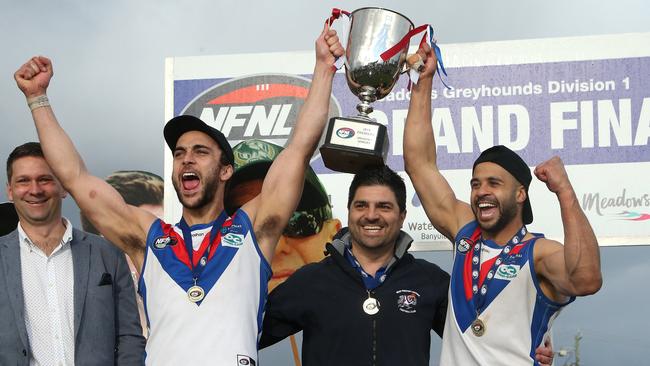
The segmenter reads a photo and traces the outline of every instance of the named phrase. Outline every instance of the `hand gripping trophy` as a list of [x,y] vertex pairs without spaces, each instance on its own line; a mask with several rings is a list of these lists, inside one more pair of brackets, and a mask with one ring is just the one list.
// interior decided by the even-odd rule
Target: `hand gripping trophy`
[[[330,119],[326,133],[325,142],[320,150],[324,165],[330,169],[342,172],[355,173],[364,167],[384,164],[389,148],[388,133],[386,126],[374,121],[369,115],[373,110],[371,103],[388,95],[405,69],[405,65],[410,38],[414,35],[423,31],[431,32],[431,27],[427,25],[416,28],[408,18],[394,11],[386,9],[367,7],[349,13],[341,11],[350,18],[350,25],[345,57],[345,73],[349,88],[361,101],[356,107],[359,113],[356,117],[336,117]],[[409,56],[409,64],[416,69],[423,62],[418,59],[411,61]],[[331,20],[336,18],[342,12],[335,8]]]

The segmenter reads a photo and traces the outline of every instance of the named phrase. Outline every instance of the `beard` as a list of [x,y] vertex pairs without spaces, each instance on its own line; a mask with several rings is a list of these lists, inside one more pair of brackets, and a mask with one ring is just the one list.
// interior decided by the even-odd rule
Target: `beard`
[[514,195],[509,199],[499,203],[498,207],[499,211],[499,216],[496,222],[492,223],[485,223],[478,220],[478,209],[476,204],[472,206],[473,211],[476,219],[482,231],[493,235],[498,233],[502,230],[516,217],[517,213],[517,207],[516,198]]
[[[213,202],[219,184],[218,179],[219,169],[214,169],[207,174],[205,179],[202,179],[202,187],[199,193],[198,199],[183,197],[179,188],[179,180],[175,179],[171,179],[176,192],[178,200],[184,208],[193,209],[197,209],[202,208]],[[195,201],[189,201],[195,199]]]

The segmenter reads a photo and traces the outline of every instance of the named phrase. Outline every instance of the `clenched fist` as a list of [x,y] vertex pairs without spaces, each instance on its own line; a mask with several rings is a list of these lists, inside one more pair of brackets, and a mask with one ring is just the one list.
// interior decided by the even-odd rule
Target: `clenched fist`
[[322,32],[316,41],[316,51],[317,61],[321,61],[327,65],[333,65],[337,57],[341,57],[344,53],[344,50],[341,44],[338,36],[335,30],[328,28],[330,27],[326,24]]
[[15,72],[14,77],[19,88],[28,99],[45,94],[50,81],[53,75],[53,70],[51,61],[47,58],[42,56],[35,56],[24,64]]
[[541,181],[545,183],[550,191],[556,193],[556,194],[566,189],[572,189],[572,187],[562,161],[559,157],[555,156],[537,166],[534,171],[535,176]]

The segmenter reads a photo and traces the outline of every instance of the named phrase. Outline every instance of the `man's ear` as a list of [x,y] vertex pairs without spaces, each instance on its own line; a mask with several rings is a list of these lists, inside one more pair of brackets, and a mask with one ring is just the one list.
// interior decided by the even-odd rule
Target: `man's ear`
[[326,231],[326,233],[330,238],[332,237],[341,229],[342,225],[339,219],[333,218],[334,219],[329,219],[324,222],[323,224],[322,231]]
[[13,193],[11,187],[11,186],[8,181],[6,185],[6,193],[9,201],[13,202],[14,201],[13,197]]
[[225,182],[231,178],[234,172],[233,166],[231,165],[225,165],[227,166],[222,166],[222,168],[220,172],[220,179]]
[[523,204],[528,197],[528,193],[526,191],[525,187],[522,185],[520,185],[517,191],[516,195],[516,199],[517,203]]

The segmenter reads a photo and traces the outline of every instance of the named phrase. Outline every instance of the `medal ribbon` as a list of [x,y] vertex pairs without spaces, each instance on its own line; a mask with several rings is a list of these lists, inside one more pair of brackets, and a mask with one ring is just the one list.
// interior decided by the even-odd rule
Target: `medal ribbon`
[[190,267],[195,285],[197,285],[200,276],[207,265],[213,241],[214,241],[219,230],[215,230],[216,224],[219,220],[220,216],[212,222],[212,226],[209,237],[209,241],[207,247],[202,255],[201,259],[205,259],[205,265],[201,265],[201,261],[200,259],[197,266],[194,265],[193,255],[194,253],[191,230],[183,217],[178,224],[182,231],[186,249],[189,257]]
[[[433,37],[434,32],[432,26],[428,24],[426,24],[415,28],[408,32],[398,43],[381,54],[380,56],[383,61],[387,61],[408,46],[412,37],[422,32],[425,32],[420,42],[420,47],[426,42],[434,51],[436,55],[438,67],[443,74],[447,77],[447,74],[443,63],[441,51],[434,38]],[[417,74],[409,73],[409,78],[411,82],[417,84],[418,79]],[[451,89],[444,81],[439,72],[439,76],[443,84],[447,89]],[[409,89],[410,91],[410,84]]]
[[387,61],[405,48],[407,48],[410,42],[411,38],[415,35],[420,33],[426,30],[428,25],[424,24],[411,30],[396,44],[392,47],[382,53],[380,56],[383,61]]
[[333,8],[332,11],[331,15],[327,20],[326,18],[326,23],[331,26],[334,21],[340,18],[341,15],[346,15],[344,16],[350,17],[350,12],[337,8]]
[[[331,26],[335,20],[340,19],[341,15],[345,15],[348,19],[349,21],[350,16],[350,12],[337,8],[333,8],[332,11],[331,16],[325,21],[328,26],[331,27]],[[342,68],[345,62],[345,56],[340,56],[342,57],[337,57],[333,66],[338,70]]]
[[475,243],[474,247],[474,251],[472,259],[472,286],[473,298],[475,302],[477,313],[480,313],[485,303],[487,296],[488,285],[494,277],[495,270],[502,264],[505,258],[511,254],[514,246],[522,242],[527,230],[525,226],[522,227],[503,248],[492,264],[488,273],[482,284],[480,282],[480,259],[482,242],[482,238]]

